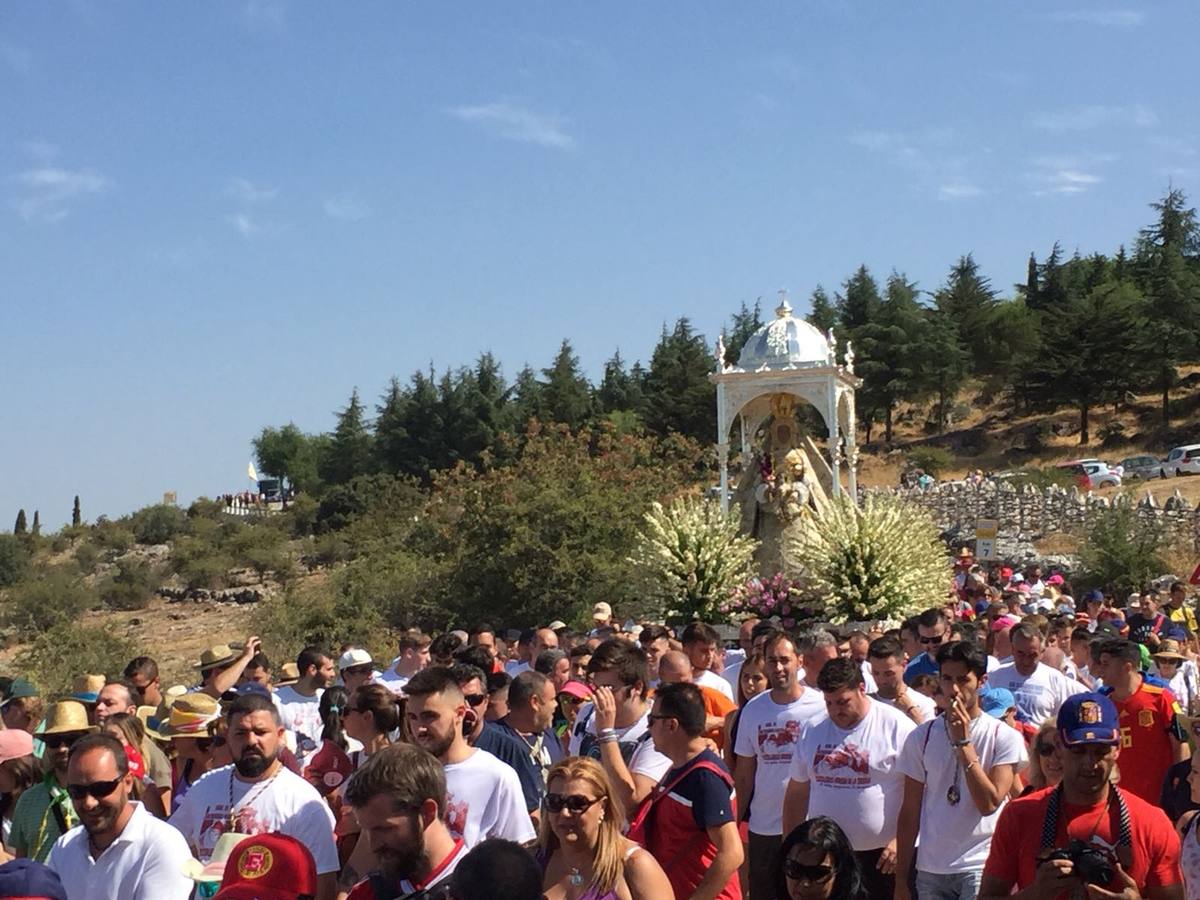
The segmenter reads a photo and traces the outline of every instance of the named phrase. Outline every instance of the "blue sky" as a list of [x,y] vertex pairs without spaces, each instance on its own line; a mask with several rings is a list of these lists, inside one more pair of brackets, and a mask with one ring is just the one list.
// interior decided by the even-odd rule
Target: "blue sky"
[[786,287],[801,307],[817,282],[833,289],[862,261],[882,278],[894,267],[933,290],[957,256],[970,251],[1000,289],[1023,277],[1027,255],[1061,240],[1068,249],[1109,251],[1131,239],[1170,180],[1194,193],[1200,180],[1193,60],[1200,6],[1179,1],[1140,6],[1038,3],[901,4],[856,2],[588,4],[293,3],[276,0],[173,4],[80,1],[0,5],[0,345],[5,367],[0,423],[0,529],[23,507],[57,527],[81,494],[86,518],[124,513],[176,489],[181,500],[243,487],[250,439],[266,423],[325,430],[355,384],[372,403],[391,375],[468,363],[490,348],[512,376],[526,362],[545,367],[566,335],[593,377],[617,346],[627,359],[647,358],[663,323],[687,314],[711,339],[737,305]]

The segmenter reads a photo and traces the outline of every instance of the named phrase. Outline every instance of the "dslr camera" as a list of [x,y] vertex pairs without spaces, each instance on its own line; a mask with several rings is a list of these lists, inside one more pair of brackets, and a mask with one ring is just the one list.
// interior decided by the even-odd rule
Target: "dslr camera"
[[1077,876],[1086,884],[1105,886],[1111,882],[1115,875],[1115,870],[1109,854],[1093,845],[1074,838],[1065,849],[1056,849],[1046,856],[1044,860],[1065,860],[1073,863],[1073,875]]

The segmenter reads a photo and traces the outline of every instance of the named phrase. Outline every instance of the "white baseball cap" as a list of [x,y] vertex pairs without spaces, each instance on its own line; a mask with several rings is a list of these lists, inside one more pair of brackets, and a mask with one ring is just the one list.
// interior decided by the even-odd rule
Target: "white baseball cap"
[[365,649],[359,648],[351,648],[341,655],[337,663],[339,671],[352,667],[372,664],[373,660],[370,654]]

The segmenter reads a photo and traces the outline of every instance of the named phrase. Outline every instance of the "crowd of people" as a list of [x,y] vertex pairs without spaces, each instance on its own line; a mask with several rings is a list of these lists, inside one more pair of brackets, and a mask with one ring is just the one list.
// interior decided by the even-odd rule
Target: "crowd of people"
[[461,900],[596,900],[866,898],[937,900],[1019,897],[1200,898],[1200,770],[1190,752],[1200,734],[1196,613],[1186,585],[1177,581],[1119,599],[1098,591],[1076,598],[1062,573],[977,564],[964,551],[953,583],[912,619],[849,630],[808,622],[795,629],[748,617],[727,647],[712,623],[621,622],[599,602],[586,630],[557,621],[519,632],[483,624],[430,636],[415,628],[401,633],[393,660],[376,660],[364,646],[310,647],[276,668],[256,637],[204,650],[192,684],[164,687],[156,660],[143,655],[109,676],[81,674],[70,697],[46,697],[23,677],[0,681],[1,896],[96,900],[457,898]]

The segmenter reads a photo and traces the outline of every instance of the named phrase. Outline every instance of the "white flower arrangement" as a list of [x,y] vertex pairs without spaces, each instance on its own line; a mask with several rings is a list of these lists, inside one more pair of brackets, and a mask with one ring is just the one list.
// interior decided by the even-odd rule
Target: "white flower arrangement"
[[823,607],[827,620],[837,625],[849,621],[901,618],[943,602],[951,583],[952,569],[948,552],[930,515],[923,509],[888,495],[868,495],[859,509],[844,495],[832,502],[809,526],[785,531],[783,551],[787,573],[803,582],[808,603]]
[[658,602],[665,613],[686,618],[697,617],[710,621],[718,620],[720,604],[728,600],[733,590],[749,578],[757,540],[739,534],[739,517],[722,512],[719,503],[692,496],[677,498],[667,506],[655,502],[647,513],[630,559],[641,574],[648,598]]

